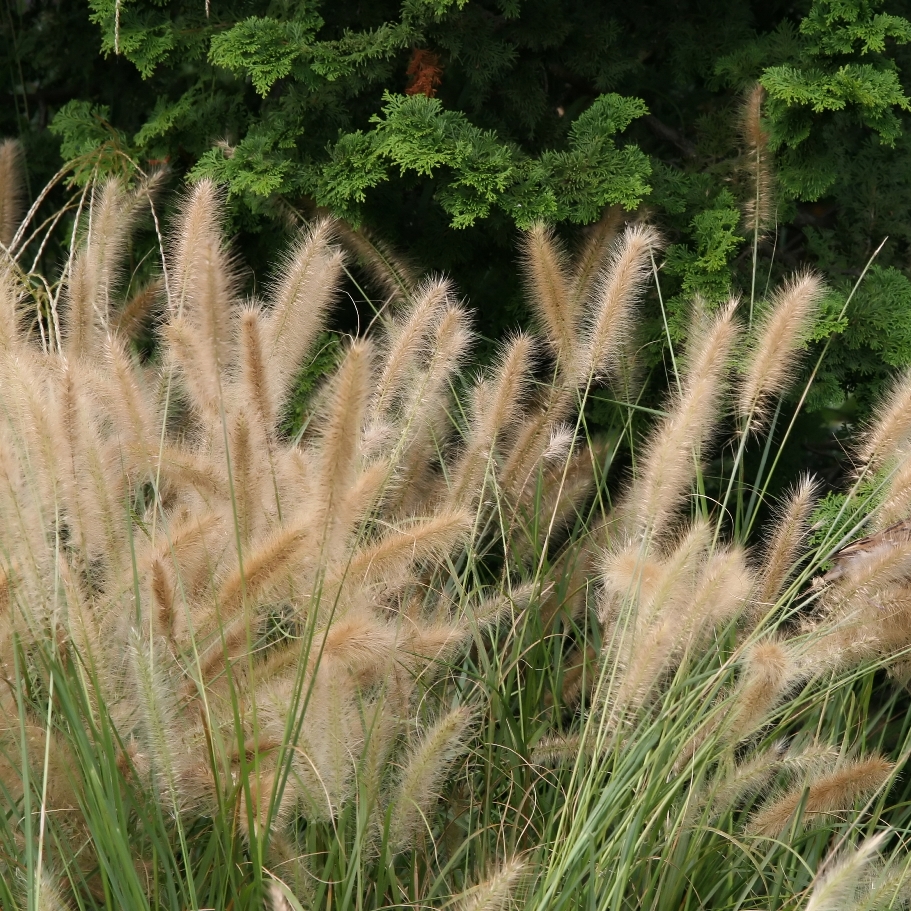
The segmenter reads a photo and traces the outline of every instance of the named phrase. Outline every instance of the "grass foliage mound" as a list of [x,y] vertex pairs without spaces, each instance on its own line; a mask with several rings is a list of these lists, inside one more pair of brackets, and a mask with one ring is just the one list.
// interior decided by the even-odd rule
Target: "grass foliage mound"
[[[911,824],[900,772],[911,748],[906,696],[911,640],[911,377],[899,381],[856,447],[857,473],[817,510],[818,488],[807,476],[764,528],[759,507],[775,465],[776,402],[788,388],[824,292],[815,275],[796,274],[765,301],[694,307],[689,349],[672,356],[671,394],[645,436],[630,431],[636,387],[636,307],[661,255],[660,239],[646,226],[596,230],[572,257],[540,226],[526,235],[524,269],[540,335],[514,334],[481,376],[461,370],[472,347],[471,316],[442,278],[384,307],[343,349],[338,366],[306,404],[303,425],[289,431],[289,399],[324,330],[345,265],[330,220],[312,225],[287,252],[261,298],[240,300],[237,268],[221,234],[222,202],[213,183],[196,183],[162,246],[159,279],[129,293],[123,265],[132,226],[154,200],[154,184],[127,189],[112,179],[85,193],[69,258],[54,281],[29,271],[22,250],[48,228],[15,218],[14,193],[4,196],[0,300],[0,872],[0,904],[8,909],[373,908],[385,907],[695,909],[900,907],[908,895],[902,844]],[[585,430],[585,401],[596,386],[615,401],[613,431],[593,440]],[[131,337],[155,313],[154,353]],[[3,167],[15,171],[15,148],[3,147]]]

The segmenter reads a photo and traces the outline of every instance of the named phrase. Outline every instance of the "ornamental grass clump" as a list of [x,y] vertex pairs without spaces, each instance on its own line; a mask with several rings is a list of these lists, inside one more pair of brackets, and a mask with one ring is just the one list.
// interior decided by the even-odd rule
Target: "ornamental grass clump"
[[[710,315],[697,306],[687,350],[675,353],[671,391],[660,410],[636,403],[633,332],[661,245],[654,230],[607,215],[575,256],[541,226],[525,237],[525,276],[538,331],[509,336],[483,371],[466,374],[473,343],[470,314],[446,280],[386,276],[390,298],[365,330],[339,344],[337,362],[302,403],[299,376],[316,358],[347,272],[343,243],[370,250],[368,239],[326,219],[302,229],[267,286],[250,298],[223,232],[223,198],[206,180],[192,186],[159,244],[159,268],[133,283],[126,267],[132,232],[159,223],[154,178],[129,189],[112,179],[75,198],[71,253],[54,282],[24,266],[34,211],[4,242],[0,288],[0,701],[0,903],[5,908],[498,908],[686,908],[825,907],[836,892],[860,907],[874,853],[890,856],[874,888],[903,901],[901,838],[911,825],[899,775],[911,749],[903,682],[911,640],[909,536],[891,522],[905,501],[906,448],[901,383],[857,448],[858,468],[846,493],[819,505],[818,485],[805,476],[769,519],[756,518],[774,467],[761,432],[773,433],[824,286],[805,272],[756,307],[755,326],[745,329],[736,297]],[[607,433],[590,436],[585,411],[594,397],[614,408]]]

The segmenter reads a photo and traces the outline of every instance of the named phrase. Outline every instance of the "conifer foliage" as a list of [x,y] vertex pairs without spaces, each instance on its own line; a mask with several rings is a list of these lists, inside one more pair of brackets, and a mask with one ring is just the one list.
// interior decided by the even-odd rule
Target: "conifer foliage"
[[[246,232],[245,257],[262,269],[290,217],[325,209],[408,250],[422,268],[447,272],[483,311],[482,333],[495,339],[525,314],[520,288],[510,267],[519,232],[544,219],[569,237],[600,218],[607,206],[650,209],[669,242],[663,279],[670,333],[678,344],[685,340],[689,302],[696,292],[717,308],[733,291],[760,288],[809,261],[829,277],[829,301],[816,335],[834,339],[809,405],[868,409],[887,383],[889,368],[911,365],[909,243],[911,86],[908,79],[911,8],[906,0],[702,0],[698,3],[561,0],[386,0],[291,3],[286,0],[99,0],[74,4],[34,0],[14,3],[0,22],[0,84],[9,103],[0,110],[0,133],[20,136],[28,148],[31,185],[39,188],[63,164],[81,186],[101,174],[133,175],[165,162],[182,177],[211,178],[227,187],[230,218]],[[874,269],[852,303],[852,320],[835,319],[859,269],[876,250]],[[653,360],[658,361],[663,333],[653,331]],[[59,194],[46,209],[64,206]]]

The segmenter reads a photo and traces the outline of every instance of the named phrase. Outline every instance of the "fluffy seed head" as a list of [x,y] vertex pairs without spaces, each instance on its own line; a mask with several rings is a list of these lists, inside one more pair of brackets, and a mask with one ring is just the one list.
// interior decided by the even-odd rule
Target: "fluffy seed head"
[[894,384],[882,403],[876,410],[876,417],[864,435],[863,444],[858,453],[861,462],[873,469],[877,469],[887,462],[911,436],[911,371],[906,371]]
[[611,368],[616,361],[623,341],[630,333],[633,302],[640,297],[644,286],[651,274],[651,253],[658,244],[658,233],[645,225],[629,226],[612,247],[607,267],[595,287],[593,312],[584,330],[584,340],[578,361],[574,366],[575,371],[574,380],[577,385],[584,384],[589,378],[599,376]]
[[883,832],[865,840],[855,850],[839,855],[832,855],[824,861],[816,875],[810,897],[805,907],[807,911],[844,911],[848,908],[872,907],[865,902],[859,905],[855,903],[865,870],[874,860],[888,836],[889,832]]
[[343,263],[343,254],[331,245],[335,224],[325,219],[318,222],[307,232],[303,233],[285,259],[279,278],[275,281],[271,291],[272,310],[263,332],[273,410],[277,413],[288,394],[301,364],[325,324]]
[[785,831],[803,802],[803,810],[800,822],[804,827],[816,823],[823,817],[842,812],[850,812],[856,800],[870,796],[886,784],[895,768],[894,764],[879,755],[875,754],[864,759],[846,763],[841,767],[827,774],[812,778],[807,786],[801,785],[763,807],[751,820],[748,828],[750,832],[769,837],[776,837]]
[[394,794],[390,826],[390,845],[394,851],[400,852],[412,846],[426,825],[428,811],[444,778],[467,747],[467,736],[475,718],[474,713],[466,707],[461,707],[450,712],[426,730],[413,748],[404,766]]
[[23,196],[22,163],[22,148],[19,142],[13,139],[7,139],[0,142],[0,246],[9,247],[20,221]]
[[787,281],[774,295],[768,313],[758,326],[750,358],[745,368],[738,398],[738,412],[750,427],[755,428],[764,416],[764,410],[769,400],[783,393],[793,379],[798,360],[797,353],[816,314],[824,292],[824,287],[819,276],[809,272],[804,272]]
[[577,344],[576,335],[578,319],[578,309],[571,296],[566,253],[550,228],[539,222],[525,235],[524,264],[531,303],[549,344],[562,366],[570,362]]
[[744,221],[746,230],[751,233],[756,232],[762,233],[771,224],[774,214],[774,178],[771,166],[772,156],[769,147],[769,136],[762,123],[762,104],[765,98],[765,89],[758,83],[747,95],[741,113],[741,131],[744,143],[743,169],[749,177],[748,198],[744,206]]
[[647,442],[644,456],[625,499],[623,509],[631,529],[643,534],[659,533],[664,530],[689,492],[690,485],[696,474],[700,450],[715,427],[730,356],[737,332],[733,317],[735,301],[721,310],[702,339],[697,341],[698,347],[692,358],[682,391],[671,401],[668,416],[662,420]]
[[807,522],[815,501],[816,483],[809,475],[805,475],[792,492],[778,518],[774,532],[763,553],[759,587],[754,604],[756,611],[762,611],[775,602],[793,571],[807,533]]
[[517,856],[503,863],[488,877],[465,894],[454,907],[460,911],[501,911],[512,906],[517,898],[517,894],[528,875],[529,869],[527,861]]

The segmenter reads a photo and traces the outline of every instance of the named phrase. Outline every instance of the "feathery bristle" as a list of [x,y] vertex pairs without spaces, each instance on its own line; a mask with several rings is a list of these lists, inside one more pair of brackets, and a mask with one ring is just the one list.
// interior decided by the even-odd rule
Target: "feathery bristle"
[[709,818],[715,818],[731,810],[738,804],[762,793],[768,786],[774,776],[780,772],[783,763],[784,745],[780,742],[772,745],[770,749],[757,750],[748,755],[732,767],[716,774],[707,784],[701,794],[693,800],[690,815],[694,817],[699,811],[706,809]]
[[34,898],[35,902],[35,911],[70,911],[71,905],[65,898],[58,879],[52,875],[47,869],[42,869],[39,882],[35,886]]
[[411,308],[404,318],[393,323],[388,333],[388,347],[385,355],[383,368],[377,384],[373,407],[380,412],[389,407],[406,388],[416,363],[426,353],[424,340],[438,320],[439,316],[452,292],[450,284],[444,280],[439,279],[426,282],[415,291]]
[[474,722],[475,714],[470,708],[463,706],[450,712],[424,731],[419,742],[414,745],[404,765],[393,796],[389,827],[390,849],[397,853],[412,847],[426,826],[430,808],[437,798],[438,790],[452,766],[466,750],[469,731]]
[[263,911],[295,911],[283,890],[276,882],[272,881],[266,885],[266,898]]
[[578,320],[580,308],[571,295],[566,253],[550,227],[538,222],[525,236],[523,261],[531,304],[552,349],[563,369],[577,345]]
[[74,257],[67,287],[67,314],[65,345],[67,353],[76,357],[86,357],[105,336],[109,326],[112,309],[112,294],[131,233],[131,226],[137,214],[139,198],[138,193],[127,193],[116,178],[109,178],[102,186],[94,190],[90,224],[84,245]]
[[838,575],[828,595],[828,601],[838,605],[851,605],[854,601],[869,602],[870,598],[897,582],[901,582],[911,577],[911,541],[896,542],[884,541],[879,544],[852,555],[844,561],[844,567],[837,569]]
[[454,471],[449,494],[449,502],[453,505],[467,504],[480,494],[498,436],[512,425],[519,413],[524,392],[529,381],[534,345],[533,339],[522,332],[505,345],[495,374],[490,381],[483,380],[475,386],[475,402],[472,413],[467,445]]
[[523,508],[542,517],[544,525],[556,529],[571,526],[577,519],[581,519],[583,508],[590,499],[597,481],[596,470],[603,462],[608,442],[600,440],[591,445],[584,446],[567,458],[564,463],[551,466],[541,472],[541,493],[538,498],[534,489],[527,490],[526,495],[517,505],[517,512]]
[[20,222],[24,192],[22,168],[23,164],[23,156],[21,144],[16,139],[7,139],[0,142],[0,245],[8,248],[15,234]]
[[303,361],[323,327],[331,305],[343,261],[342,253],[331,246],[335,223],[327,219],[317,223],[299,239],[287,256],[281,276],[275,283],[271,293],[272,311],[264,331],[264,348],[268,356],[267,367],[273,412],[278,413],[290,390]]
[[171,270],[175,281],[173,293],[177,296],[170,301],[172,327],[184,323],[185,327],[180,345],[173,351],[184,374],[196,373],[203,382],[192,385],[190,391],[195,397],[198,385],[206,390],[206,399],[193,403],[205,410],[217,409],[220,398],[222,376],[232,361],[234,343],[232,321],[236,282],[230,259],[226,252],[221,230],[222,214],[221,195],[213,181],[201,180],[193,186],[178,226],[176,252]]
[[155,605],[157,610],[156,627],[158,632],[169,639],[173,638],[174,628],[174,591],[163,564],[159,559],[152,562],[152,591]]
[[25,296],[25,291],[11,263],[7,262],[0,262],[0,356],[8,355],[20,340],[18,325],[20,313],[20,304]]
[[[387,441],[393,447],[393,457],[398,463],[395,475],[395,490],[391,491],[387,501],[393,516],[401,517],[435,508],[440,498],[438,487],[440,481],[428,471],[436,461],[453,429],[449,408],[451,382],[469,347],[472,337],[468,324],[468,315],[460,306],[448,306],[441,315],[427,367],[416,375],[401,406],[398,420],[386,426],[394,438]],[[378,441],[370,447],[377,452],[380,448]]]
[[396,637],[392,628],[387,624],[381,623],[368,613],[359,611],[350,613],[332,624],[324,634],[317,633],[314,640],[328,659],[337,661],[347,667],[348,671],[364,683],[371,684],[388,668],[396,646]]
[[514,905],[518,898],[518,893],[529,872],[527,860],[517,856],[505,861],[488,877],[467,892],[458,901],[454,907],[458,911],[502,911]]
[[492,443],[498,434],[509,427],[517,415],[522,404],[523,393],[529,380],[535,344],[531,336],[519,332],[505,345],[500,356],[498,368],[492,380],[491,396],[488,409],[483,413],[475,416],[479,432],[484,439]]
[[764,611],[776,601],[793,571],[808,531],[807,522],[815,501],[817,485],[809,475],[804,475],[789,497],[785,507],[778,517],[774,533],[763,553],[760,583],[754,602],[755,611]]
[[58,377],[57,450],[61,465],[66,514],[86,559],[95,561],[105,555],[116,567],[128,557],[120,546],[125,538],[127,516],[123,498],[123,478],[106,460],[92,403],[87,394],[79,368],[66,364]]
[[390,301],[407,300],[421,293],[415,290],[418,286],[412,264],[389,245],[376,237],[365,227],[354,228],[344,221],[340,221],[335,224],[335,230],[343,244],[356,255],[359,263],[367,272],[374,286],[382,290]]
[[767,314],[757,327],[752,353],[744,371],[738,398],[738,412],[750,428],[754,428],[765,418],[765,409],[769,400],[782,394],[793,379],[799,362],[798,352],[815,317],[825,289],[820,278],[813,273],[804,272],[787,281],[776,291]]
[[554,427],[560,424],[572,412],[572,396],[563,389],[532,410],[531,414],[526,417],[514,435],[510,449],[504,459],[500,475],[501,488],[516,501],[535,483],[537,471],[544,456],[551,444]]
[[165,444],[156,465],[160,469],[162,476],[194,487],[203,495],[221,497],[229,487],[224,473],[226,466],[222,464],[215,465],[201,452]]
[[304,526],[283,528],[271,534],[257,547],[244,557],[243,564],[230,574],[221,587],[219,595],[219,603],[222,609],[227,615],[240,604],[243,598],[255,598],[259,590],[276,574],[283,570],[308,540],[312,540],[312,533],[308,524]]
[[875,469],[880,467],[893,457],[899,448],[911,438],[911,371],[906,371],[899,379],[894,382],[889,392],[874,413],[877,416],[864,435],[864,442],[858,453],[861,463]]
[[186,756],[186,750],[174,750],[184,735],[179,729],[177,702],[165,674],[165,657],[157,650],[153,661],[147,640],[139,633],[134,630],[130,643],[131,668],[137,703],[142,724],[141,732],[153,771],[164,793],[169,795],[173,801],[179,799],[176,791],[178,778],[175,752]]
[[606,209],[600,220],[586,228],[584,241],[573,265],[570,296],[577,306],[583,306],[589,299],[596,281],[608,263],[613,244],[623,224],[625,212],[621,205],[612,205]]
[[433,671],[450,662],[455,654],[461,649],[470,638],[472,631],[471,626],[467,624],[438,623],[430,625],[421,623],[409,628],[402,642],[402,654],[400,658],[405,666],[410,666],[417,670],[425,671],[422,678],[426,680]]
[[742,612],[754,583],[753,578],[747,566],[743,548],[733,545],[718,549],[709,555],[687,611],[686,623],[691,627],[690,637],[698,641],[704,632],[725,625]]
[[828,774],[811,779],[809,783],[792,789],[785,795],[765,806],[754,815],[747,829],[752,833],[769,837],[775,837],[783,833],[794,819],[798,810],[802,807],[800,824],[805,827],[819,822],[822,817],[851,811],[856,801],[874,794],[887,783],[895,768],[894,764],[881,756],[875,754],[864,759],[847,763]]
[[105,377],[109,392],[109,406],[119,419],[119,426],[122,435],[120,439],[125,445],[125,458],[132,463],[138,465],[148,478],[155,477],[154,466],[158,456],[156,443],[159,430],[148,391],[140,385],[142,378],[129,352],[117,336],[109,336],[103,348],[107,369]]
[[730,769],[722,769],[706,787],[702,796],[694,801],[694,809],[707,807],[711,816],[716,817],[735,808],[739,804],[760,795],[766,791],[774,776],[782,773],[790,777],[800,774],[823,774],[838,757],[837,751],[823,745],[812,743],[804,747],[787,749],[784,741],[777,741],[769,748],[754,750]]
[[581,735],[574,734],[566,735],[552,735],[545,738],[535,745],[532,755],[532,761],[539,765],[555,767],[575,764],[583,753],[584,748]]
[[880,504],[876,507],[871,528],[874,532],[883,531],[904,520],[911,514],[911,452],[906,445],[895,449],[892,468],[887,477],[885,491]]
[[162,277],[156,277],[140,287],[112,317],[111,324],[111,331],[128,339],[133,339],[150,320],[150,315],[163,293],[164,283]]
[[610,703],[612,726],[626,714],[634,713],[649,701],[659,680],[687,646],[698,627],[702,625],[707,605],[699,601],[712,603],[712,598],[696,598],[705,581],[705,553],[710,541],[708,524],[701,520],[691,525],[662,564],[656,567],[639,551],[633,556],[633,546],[607,556],[604,571],[605,602],[602,606],[604,654],[603,660],[617,669],[616,691],[604,694]]
[[757,642],[746,654],[744,660],[744,674],[741,684],[733,695],[728,719],[726,736],[734,742],[744,739],[757,731],[774,708],[796,681],[798,676],[798,665],[791,649],[785,644],[773,639]]
[[332,540],[336,530],[333,518],[335,508],[342,503],[354,480],[361,448],[362,434],[371,385],[372,347],[366,340],[353,341],[330,384],[328,397],[322,415],[322,424],[317,452],[318,473],[315,494],[318,498],[321,520],[325,524],[327,540]]
[[850,911],[850,909],[871,908],[866,902],[856,903],[857,894],[862,885],[862,878],[866,870],[874,859],[888,836],[889,832],[882,832],[865,840],[855,850],[839,855],[831,855],[825,859],[817,872],[809,899],[805,907],[805,911]]
[[631,525],[642,534],[660,533],[674,516],[687,495],[696,472],[700,449],[716,426],[719,416],[719,404],[737,330],[733,319],[734,301],[720,311],[692,357],[682,391],[671,403],[668,416],[660,422],[647,444],[644,458],[626,495],[623,508]]
[[578,385],[582,385],[592,378],[600,376],[610,369],[616,361],[623,341],[629,335],[633,302],[641,295],[644,284],[651,273],[650,253],[658,244],[658,235],[653,229],[638,225],[629,227],[614,244],[607,269],[598,281],[595,292],[595,303],[590,321],[585,327],[579,361],[573,365],[574,373],[573,380]]
[[264,502],[263,491],[263,467],[260,453],[256,451],[254,443],[254,430],[245,413],[241,410],[235,417],[230,429],[231,477],[232,504],[238,537],[242,545],[246,545],[254,535],[261,523]]
[[241,381],[245,401],[256,416],[263,430],[269,435],[273,432],[277,418],[274,406],[277,397],[269,387],[269,379],[266,366],[268,356],[264,347],[265,327],[265,317],[259,309],[249,308],[243,311],[240,319]]
[[198,334],[188,318],[179,315],[171,317],[161,331],[165,345],[165,355],[170,365],[178,371],[190,403],[200,417],[211,424],[217,421],[222,397],[221,381],[219,371],[214,368],[211,358],[207,356]]
[[447,554],[463,539],[471,525],[470,516],[463,511],[440,512],[429,519],[416,520],[386,534],[375,543],[355,552],[349,561],[344,564],[343,572],[353,580],[381,578],[389,584],[400,577],[401,573],[411,564]]
[[744,206],[744,224],[747,232],[763,232],[772,223],[774,212],[774,178],[771,164],[772,154],[769,148],[769,136],[762,123],[762,104],[765,98],[765,89],[758,83],[747,95],[741,114],[741,129],[745,147],[743,162],[745,171],[750,178],[749,197]]

